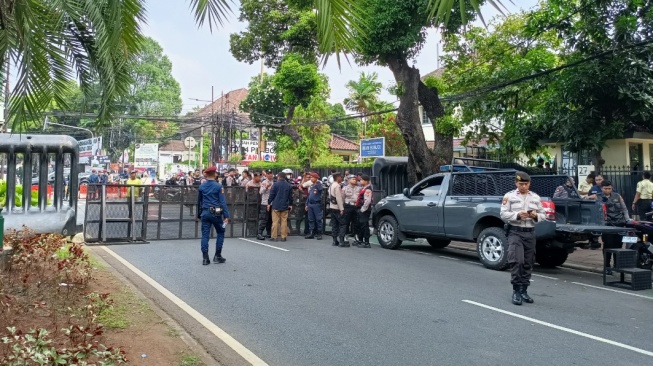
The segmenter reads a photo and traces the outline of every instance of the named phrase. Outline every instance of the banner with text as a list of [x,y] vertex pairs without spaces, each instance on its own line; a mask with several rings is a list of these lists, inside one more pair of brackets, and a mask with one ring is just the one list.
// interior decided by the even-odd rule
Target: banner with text
[[385,137],[379,137],[381,138],[363,139],[360,142],[360,158],[368,158],[385,157]]
[[157,143],[151,143],[147,144],[135,144],[134,161],[134,165],[137,167],[156,167],[158,163],[158,147],[159,147]]
[[78,141],[79,151],[79,160],[80,164],[91,165],[94,156],[98,156],[102,155],[102,137],[95,137],[97,138],[86,139]]
[[[275,141],[268,141],[266,144],[266,149],[262,153],[258,154],[258,141],[248,140],[243,140],[242,143],[243,157],[243,161],[248,162],[261,160],[266,161],[272,162],[276,161],[275,145]],[[232,153],[236,153],[240,152],[241,144],[239,140],[233,143],[231,148]]]

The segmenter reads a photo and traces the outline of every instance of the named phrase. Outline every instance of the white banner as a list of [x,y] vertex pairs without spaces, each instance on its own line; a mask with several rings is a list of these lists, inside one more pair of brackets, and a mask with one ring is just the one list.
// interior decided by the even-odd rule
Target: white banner
[[79,151],[79,160],[81,164],[90,165],[92,160],[93,156],[98,156],[102,155],[102,137],[95,137],[97,138],[86,139],[78,141]]
[[158,147],[159,147],[157,143],[152,143],[148,144],[135,144],[134,165],[137,167],[156,167],[158,163]]
[[[242,140],[242,147],[244,151],[243,161],[247,161],[248,162],[261,160],[266,161],[276,161],[276,156],[275,147],[276,143],[273,141],[268,141],[266,144],[266,149],[260,155],[258,149],[258,141],[248,140]],[[236,153],[240,152],[241,143],[240,140],[235,140],[232,144],[232,153]]]

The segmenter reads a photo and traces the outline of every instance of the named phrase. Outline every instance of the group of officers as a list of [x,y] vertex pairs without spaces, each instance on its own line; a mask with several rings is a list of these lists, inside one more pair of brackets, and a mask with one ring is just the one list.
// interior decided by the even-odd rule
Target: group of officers
[[[252,173],[244,187],[247,191],[256,189],[261,197],[261,209],[258,226],[257,239],[262,240],[269,238],[275,241],[285,241],[288,234],[287,222],[288,214],[293,208],[292,189],[301,189],[306,196],[304,207],[298,208],[303,210],[308,224],[305,233],[305,238],[321,240],[324,230],[325,190],[327,191],[326,198],[331,219],[333,246],[348,247],[352,245],[345,237],[351,225],[354,236],[353,245],[363,248],[371,248],[369,222],[372,208],[373,193],[369,175],[347,175],[348,183],[343,185],[343,175],[334,171],[329,179],[332,183],[323,183],[316,172],[308,172],[300,179],[292,180],[292,171],[286,169],[275,176],[271,171]],[[198,201],[197,220],[201,222],[201,248],[204,266],[210,264],[208,244],[212,226],[216,231],[216,251],[212,261],[216,263],[223,263],[227,260],[222,255],[225,227],[229,220],[230,215],[221,181],[226,183],[224,179],[219,179],[216,167],[209,167],[203,173],[205,179],[198,189]]]

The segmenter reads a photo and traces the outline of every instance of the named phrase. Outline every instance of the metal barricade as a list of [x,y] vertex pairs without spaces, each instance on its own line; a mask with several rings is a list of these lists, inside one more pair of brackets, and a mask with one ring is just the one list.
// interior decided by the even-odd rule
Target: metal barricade
[[6,197],[1,203],[5,217],[5,229],[20,229],[25,226],[38,233],[60,233],[64,235],[73,235],[81,230],[76,223],[77,217],[78,167],[79,151],[77,141],[70,136],[52,135],[0,134],[0,163],[0,185],[0,196]]

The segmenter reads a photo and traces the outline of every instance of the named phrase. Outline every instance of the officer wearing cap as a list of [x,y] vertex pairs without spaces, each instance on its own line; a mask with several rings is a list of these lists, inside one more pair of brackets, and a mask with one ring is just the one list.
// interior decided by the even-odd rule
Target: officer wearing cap
[[535,233],[535,223],[546,220],[545,213],[539,196],[529,190],[531,181],[530,176],[523,172],[516,172],[516,190],[508,192],[504,195],[500,212],[501,218],[508,223],[508,260],[511,271],[511,282],[513,286],[512,302],[516,305],[521,305],[523,301],[527,303],[533,303],[534,301],[527,292],[534,263],[536,240]]
[[342,188],[344,203],[344,218],[343,216],[346,234],[351,234],[355,235],[358,227],[357,222],[356,203],[361,187],[358,186],[355,174],[347,175],[348,184]]
[[227,260],[221,254],[224,240],[225,224],[229,222],[229,214],[224,194],[222,185],[217,182],[217,169],[213,166],[205,169],[206,181],[199,186],[198,191],[198,199],[197,220],[201,220],[201,230],[202,234],[201,243],[201,248],[203,259],[203,265],[210,264],[208,243],[210,238],[211,226],[215,227],[217,235],[216,242],[216,251],[213,259],[214,263],[223,263]]
[[323,187],[319,179],[319,175],[314,172],[310,174],[312,184],[308,189],[308,197],[307,197],[305,209],[308,214],[309,234],[304,238],[309,239],[315,238],[318,240],[322,240],[323,221],[322,200]]

